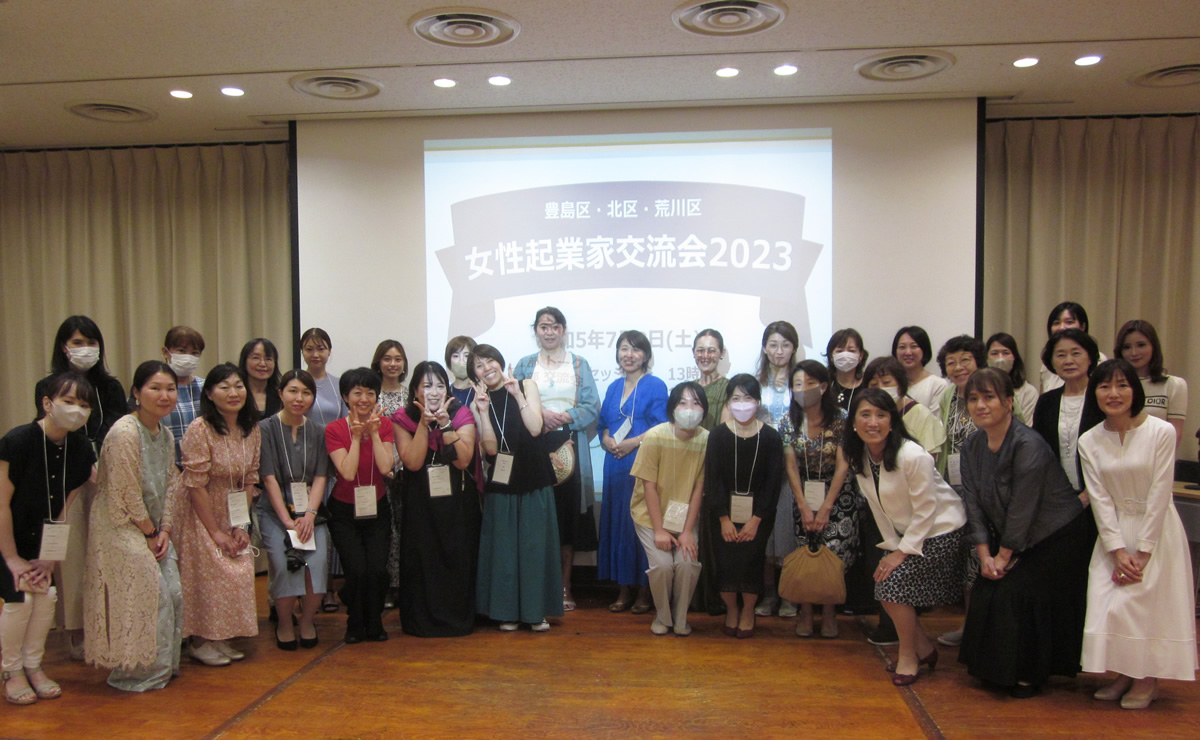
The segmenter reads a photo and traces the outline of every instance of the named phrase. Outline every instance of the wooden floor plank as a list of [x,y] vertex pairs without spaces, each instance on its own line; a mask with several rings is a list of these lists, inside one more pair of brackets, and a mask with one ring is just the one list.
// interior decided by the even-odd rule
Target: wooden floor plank
[[[610,594],[601,587],[580,589],[580,609],[559,620],[548,634],[502,633],[486,623],[467,638],[424,640],[401,635],[395,611],[384,618],[392,640],[379,644],[343,645],[344,613],[318,616],[319,648],[289,652],[277,651],[265,613],[264,579],[259,578],[262,635],[238,644],[250,654],[247,661],[219,669],[184,661],[183,674],[165,690],[139,696],[113,690],[104,683],[105,673],[68,660],[61,634],[52,634],[45,668],[64,685],[65,697],[26,708],[1,705],[0,736],[19,738],[83,737],[134,738],[373,738],[510,737],[518,734],[542,737],[846,737],[861,738],[1200,737],[1200,688],[1194,683],[1164,682],[1162,697],[1148,712],[1128,712],[1090,698],[1101,677],[1053,681],[1039,698],[1019,701],[980,686],[956,661],[956,650],[943,648],[938,669],[907,690],[892,687],[882,667],[895,648],[876,649],[865,642],[866,619],[840,617],[841,636],[834,640],[795,638],[793,620],[761,618],[754,638],[738,641],[720,634],[721,618],[693,614],[694,634],[689,638],[657,637],[648,632],[652,615],[610,614],[604,607]],[[947,609],[922,619],[930,635],[955,627],[962,615]]]

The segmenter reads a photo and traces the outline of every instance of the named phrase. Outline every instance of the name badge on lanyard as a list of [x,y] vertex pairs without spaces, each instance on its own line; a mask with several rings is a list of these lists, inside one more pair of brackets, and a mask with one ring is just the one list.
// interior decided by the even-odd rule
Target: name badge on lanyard
[[428,467],[429,489],[431,497],[446,497],[452,494],[450,471],[448,466],[442,465],[432,465]]
[[820,480],[804,481],[803,492],[804,498],[808,506],[815,511],[823,505],[826,494],[826,488],[825,481]]
[[632,418],[626,417],[618,429],[611,435],[613,440],[618,443],[622,442],[628,435],[632,427]]
[[730,496],[730,519],[735,524],[746,524],[753,515],[753,493],[732,492]]
[[43,525],[39,559],[47,561],[62,561],[66,559],[70,530],[70,524],[52,522],[52,520],[46,520]]
[[670,501],[662,519],[663,528],[669,532],[675,534],[682,534],[686,522],[689,509],[689,504],[678,501]]
[[247,496],[245,490],[232,490],[227,495],[230,526],[234,528],[247,527],[251,522]]
[[497,454],[495,464],[493,468],[493,482],[498,484],[507,485],[510,480],[513,467],[514,455],[510,453],[504,453],[502,452]]
[[959,453],[949,455],[947,470],[948,482],[953,486],[962,486],[961,465],[961,457]]
[[373,518],[377,516],[377,490],[372,484],[367,486],[358,486],[354,488],[355,510],[355,519],[362,519]]
[[290,483],[290,488],[293,504],[294,512],[301,516],[309,510],[309,489],[307,484],[302,481]]

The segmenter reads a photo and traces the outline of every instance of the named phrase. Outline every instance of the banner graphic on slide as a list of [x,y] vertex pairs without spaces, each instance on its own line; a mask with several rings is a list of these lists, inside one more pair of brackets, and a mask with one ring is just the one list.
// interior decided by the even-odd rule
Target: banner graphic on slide
[[803,238],[805,199],[803,195],[764,188],[717,183],[634,181],[549,186],[485,195],[451,205],[455,245],[436,250],[437,259],[451,288],[450,324],[457,333],[480,337],[493,327],[497,299],[549,292],[605,288],[690,289],[761,297],[759,316],[763,324],[786,316],[796,325],[802,344],[812,344],[805,287],[823,246]]

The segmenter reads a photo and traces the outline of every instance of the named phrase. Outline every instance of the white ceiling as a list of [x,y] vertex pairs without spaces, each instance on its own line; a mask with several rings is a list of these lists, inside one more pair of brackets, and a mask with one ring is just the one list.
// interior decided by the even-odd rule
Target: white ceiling
[[[671,14],[683,0],[480,0],[479,8],[508,16],[520,23],[520,34],[502,46],[451,49],[416,37],[409,20],[445,5],[403,0],[0,0],[0,149],[286,139],[288,120],[564,110],[986,96],[988,117],[1063,116],[1200,112],[1200,84],[1162,88],[1135,87],[1128,79],[1147,70],[1182,64],[1197,65],[1189,80],[1200,83],[1200,0],[780,0],[788,14],[777,26],[753,35],[716,38],[687,33],[673,24]],[[950,69],[923,79],[884,82],[866,79],[855,71],[856,63],[884,52],[935,50],[955,58]],[[321,72],[369,78],[382,86],[379,95],[361,100],[328,100],[296,92],[288,80]],[[154,120],[134,123],[96,122],[70,113],[71,104],[102,101],[150,109]],[[1104,55],[1098,66],[1076,67],[1072,61],[1083,54]],[[799,67],[799,74],[780,78],[771,71],[785,61]],[[1027,55],[1042,59],[1038,66],[1018,70],[1011,62]],[[485,81],[493,73],[512,77],[512,85],[496,88]],[[229,99],[218,92],[226,84],[244,88],[246,96]],[[717,78],[713,71],[729,65],[742,71],[735,79]],[[458,86],[446,90],[431,85],[437,77],[455,78]],[[195,93],[191,100],[172,99],[167,92],[180,87]]]

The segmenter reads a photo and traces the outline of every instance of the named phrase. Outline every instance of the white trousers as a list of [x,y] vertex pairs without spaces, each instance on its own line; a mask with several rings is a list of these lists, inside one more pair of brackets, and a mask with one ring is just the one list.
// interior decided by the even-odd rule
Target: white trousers
[[14,672],[23,668],[28,672],[38,669],[41,665],[45,650],[46,639],[53,623],[57,593],[56,587],[50,587],[47,594],[25,594],[23,602],[4,604],[0,614],[0,669],[6,672]]
[[688,608],[701,571],[701,565],[697,560],[687,559],[682,550],[662,551],[655,546],[653,529],[635,524],[638,537],[646,552],[650,567],[646,570],[650,589],[656,609],[656,621],[667,627],[686,625]]

